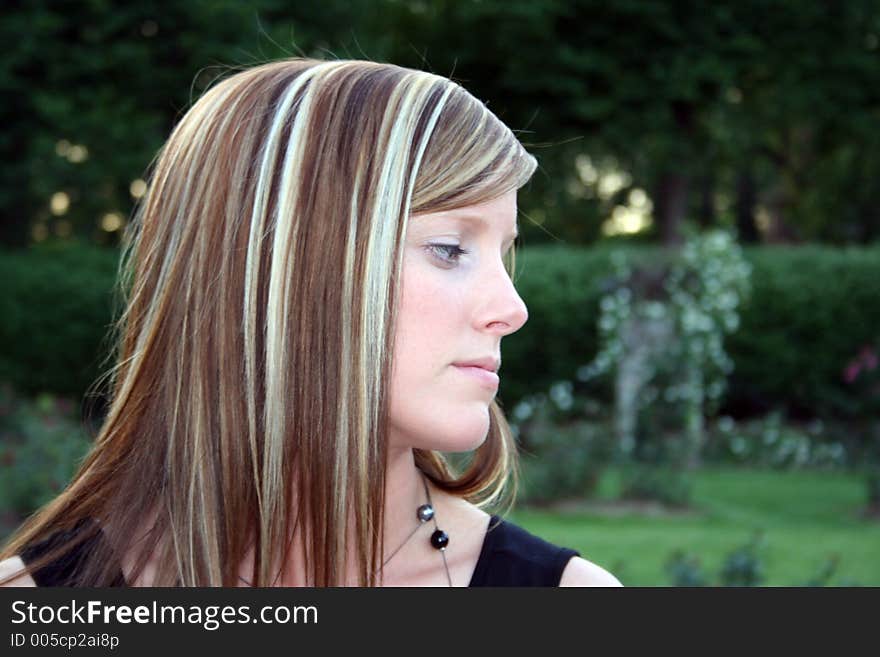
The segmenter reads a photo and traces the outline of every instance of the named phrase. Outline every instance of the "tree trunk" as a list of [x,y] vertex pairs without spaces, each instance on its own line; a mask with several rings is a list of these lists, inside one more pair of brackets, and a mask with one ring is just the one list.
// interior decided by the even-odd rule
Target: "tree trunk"
[[662,173],[659,180],[656,202],[657,211],[656,218],[659,224],[660,234],[662,243],[666,245],[676,245],[682,243],[682,224],[686,216],[689,187],[689,180],[683,173],[666,170]]
[[785,186],[781,183],[768,193],[764,201],[770,219],[768,229],[765,236],[768,243],[781,243],[785,244],[796,243],[800,241],[796,228],[787,221],[788,211],[791,205]]
[[675,246],[683,242],[682,225],[687,216],[690,181],[687,163],[692,162],[695,149],[693,143],[696,119],[696,109],[692,103],[680,100],[672,101],[670,108],[677,131],[676,140],[678,146],[667,153],[665,166],[660,173],[657,198],[659,207],[656,216],[659,223],[661,240],[664,245]]
[[651,378],[657,354],[667,351],[674,336],[674,326],[669,318],[651,319],[640,317],[634,312],[622,326],[620,337],[624,354],[617,368],[615,387],[615,429],[620,452],[629,457],[636,444],[638,431],[639,399],[642,390]]
[[702,228],[710,228],[716,224],[716,214],[714,200],[715,180],[713,174],[709,173],[701,178],[700,183],[700,206],[698,216],[699,223]]
[[735,216],[739,242],[753,244],[759,242],[759,234],[755,220],[755,208],[757,195],[755,181],[749,166],[744,166],[737,175],[736,187]]

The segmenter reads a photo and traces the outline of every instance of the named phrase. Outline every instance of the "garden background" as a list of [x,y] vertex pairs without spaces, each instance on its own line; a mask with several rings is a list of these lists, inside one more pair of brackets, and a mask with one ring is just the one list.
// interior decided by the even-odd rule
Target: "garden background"
[[0,155],[0,345],[0,539],[66,484],[97,430],[106,401],[96,381],[106,366],[120,234],[146,189],[148,165],[182,113],[209,85],[238,67],[291,55],[388,61],[454,78],[509,124],[540,163],[539,171],[519,196],[520,228],[515,281],[531,312],[527,326],[504,341],[500,397],[522,448],[522,488],[512,518],[551,541],[574,547],[630,585],[880,585],[880,1],[854,0],[848,3],[744,0],[707,3],[648,0],[606,3],[589,0],[376,1],[124,2],[7,2],[0,23],[6,55],[0,62]]

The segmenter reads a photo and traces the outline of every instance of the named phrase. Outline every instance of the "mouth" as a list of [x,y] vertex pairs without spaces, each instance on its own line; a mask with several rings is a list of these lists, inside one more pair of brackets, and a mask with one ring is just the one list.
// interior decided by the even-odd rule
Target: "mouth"
[[500,380],[498,375],[493,371],[478,366],[470,365],[460,365],[454,364],[453,367],[483,387],[494,390],[499,386]]

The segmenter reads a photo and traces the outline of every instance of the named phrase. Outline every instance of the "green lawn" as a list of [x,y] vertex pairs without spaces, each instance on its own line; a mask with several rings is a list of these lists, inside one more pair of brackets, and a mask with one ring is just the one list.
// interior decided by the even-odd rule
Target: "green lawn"
[[[756,530],[762,530],[764,539],[761,555],[766,576],[764,585],[777,586],[801,585],[813,577],[831,555],[837,555],[840,562],[829,584],[880,585],[880,520],[865,521],[859,514],[866,501],[866,485],[858,475],[838,472],[782,472],[710,468],[695,474],[692,514],[654,514],[595,508],[588,505],[555,512],[522,508],[511,514],[511,519],[549,541],[577,549],[586,558],[613,572],[627,586],[663,586],[672,583],[664,569],[665,560],[677,549],[698,555],[704,571],[714,583],[727,554],[749,541]],[[601,481],[599,499],[612,499],[615,494],[618,479],[613,471]]]

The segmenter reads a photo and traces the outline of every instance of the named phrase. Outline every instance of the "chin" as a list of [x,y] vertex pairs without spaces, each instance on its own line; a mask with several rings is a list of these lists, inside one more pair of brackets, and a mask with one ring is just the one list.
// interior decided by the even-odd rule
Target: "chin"
[[450,440],[442,444],[437,443],[433,446],[426,448],[447,453],[462,453],[474,451],[480,447],[486,440],[488,432],[478,439],[466,440],[459,438],[455,440]]
[[488,404],[478,409],[473,405],[466,407],[457,405],[450,407],[424,409],[391,419],[390,426],[389,445],[402,448],[412,448],[442,452],[469,452],[475,450],[486,441],[491,423]]
[[450,422],[439,424],[432,430],[431,425],[425,424],[416,431],[391,431],[398,437],[393,441],[399,445],[426,450],[430,450],[450,453],[467,452],[475,450],[481,446],[487,439],[490,426],[488,412],[484,421],[478,423],[462,423],[454,424]]
[[446,425],[442,433],[438,431],[433,435],[433,439],[425,440],[432,445],[425,448],[439,451],[452,453],[473,451],[480,447],[487,439],[490,425],[487,413],[485,420],[478,425],[463,426],[457,431],[449,431],[452,427]]

